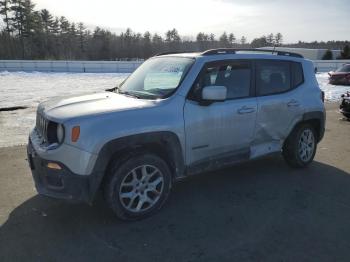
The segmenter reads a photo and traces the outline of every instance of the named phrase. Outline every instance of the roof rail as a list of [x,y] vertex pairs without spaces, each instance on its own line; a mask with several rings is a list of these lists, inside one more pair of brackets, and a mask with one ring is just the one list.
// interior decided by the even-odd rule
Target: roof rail
[[199,51],[170,51],[168,52],[164,52],[156,54],[155,56],[159,56],[172,54],[176,54],[189,53],[195,53]]
[[218,49],[212,49],[202,52],[201,54],[205,56],[211,55],[228,54],[235,54],[238,52],[249,52],[270,53],[274,55],[287,56],[293,57],[304,58],[303,56],[297,53],[288,52],[284,51],[275,50],[271,49],[245,49],[225,48],[220,48]]

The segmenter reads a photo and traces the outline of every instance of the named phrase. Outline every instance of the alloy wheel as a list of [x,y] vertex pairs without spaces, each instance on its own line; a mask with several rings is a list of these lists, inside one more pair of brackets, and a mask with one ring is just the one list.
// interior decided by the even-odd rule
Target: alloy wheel
[[312,130],[308,129],[306,129],[302,131],[302,132],[299,139],[299,155],[300,159],[304,162],[308,162],[312,157],[314,153],[315,147],[315,138],[313,133]]
[[128,173],[123,180],[120,187],[119,193],[119,197],[120,201],[124,208],[130,212],[137,213],[145,211],[153,207],[157,203],[160,198],[163,191],[164,185],[164,178],[162,172],[156,167],[152,165],[143,165],[135,168]]

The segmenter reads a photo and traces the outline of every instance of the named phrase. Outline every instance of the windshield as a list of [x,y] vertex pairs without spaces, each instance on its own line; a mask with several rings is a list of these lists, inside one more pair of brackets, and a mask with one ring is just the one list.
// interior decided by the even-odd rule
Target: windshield
[[165,98],[171,95],[175,91],[195,60],[193,58],[175,57],[157,57],[148,60],[141,65],[134,73],[132,73],[118,89],[118,92],[144,99],[152,99]]
[[350,72],[350,65],[344,65],[344,66],[336,70],[336,72]]

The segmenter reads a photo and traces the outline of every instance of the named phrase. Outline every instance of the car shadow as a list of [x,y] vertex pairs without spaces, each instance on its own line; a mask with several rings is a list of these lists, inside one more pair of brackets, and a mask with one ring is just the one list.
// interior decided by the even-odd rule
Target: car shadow
[[99,198],[93,207],[83,204],[71,204],[37,195],[23,203],[11,212],[7,220],[0,228],[0,260],[5,261],[136,261],[310,261],[344,260],[350,256],[350,174],[334,167],[316,161],[306,169],[290,169],[281,158],[270,157],[258,160],[215,172],[194,176],[176,184],[169,200],[162,210],[153,216],[143,220],[134,222],[125,222],[118,220]]

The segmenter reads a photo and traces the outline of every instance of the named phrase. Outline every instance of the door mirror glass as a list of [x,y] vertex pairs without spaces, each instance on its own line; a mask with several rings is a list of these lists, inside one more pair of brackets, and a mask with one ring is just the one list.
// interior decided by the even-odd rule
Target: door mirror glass
[[212,85],[214,86],[205,86],[202,90],[202,99],[208,101],[222,101],[226,100],[227,96],[227,88],[224,86],[218,86]]

